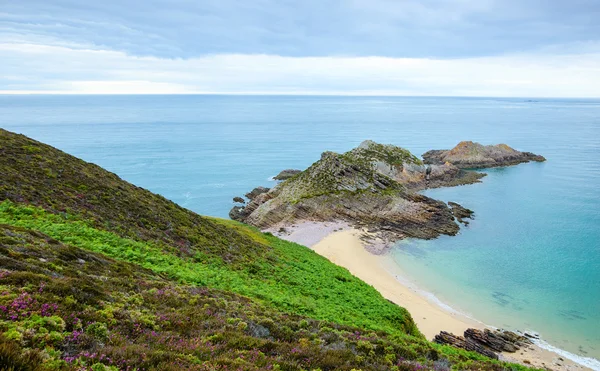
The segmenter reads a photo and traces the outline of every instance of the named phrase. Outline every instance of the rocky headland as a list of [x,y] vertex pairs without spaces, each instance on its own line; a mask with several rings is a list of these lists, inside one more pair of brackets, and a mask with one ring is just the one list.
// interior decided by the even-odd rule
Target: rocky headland
[[484,146],[484,145],[470,141],[463,141],[450,150],[431,150],[422,155],[426,164],[451,164],[461,169],[476,169],[509,166],[532,161],[539,162],[547,161],[544,157],[530,152],[521,152],[516,150],[505,144],[491,145]]
[[437,237],[442,234],[455,235],[460,230],[455,218],[455,211],[463,213],[465,209],[450,207],[445,203],[422,195],[416,192],[422,189],[467,184],[478,182],[485,174],[460,169],[451,164],[425,165],[422,161],[405,149],[391,145],[384,145],[365,140],[359,147],[345,153],[324,152],[318,161],[302,172],[294,172],[291,177],[271,189],[259,187],[246,194],[248,201],[246,205],[236,206],[230,212],[230,218],[264,229],[288,225],[304,220],[325,222],[342,221],[368,230],[386,241],[393,241],[407,237],[428,239]]
[[[276,230],[302,221],[321,222],[343,222],[366,231],[371,239],[384,241],[384,245],[408,237],[427,239],[435,238],[441,235],[455,235],[460,231],[459,223],[467,225],[474,212],[452,202],[448,204],[422,195],[418,191],[430,188],[455,186],[479,182],[486,174],[464,169],[485,166],[504,166],[527,161],[543,161],[543,157],[526,152],[519,152],[505,145],[487,146],[471,142],[462,142],[451,151],[429,151],[424,156],[424,162],[405,149],[392,145],[385,145],[366,140],[356,148],[344,153],[324,152],[319,160],[303,171],[287,169],[274,178],[283,180],[273,188],[258,187],[246,194],[247,202],[239,196],[234,199],[241,204],[233,207],[229,215],[232,219],[256,226],[261,229]],[[381,254],[385,249],[377,248],[377,252]]]

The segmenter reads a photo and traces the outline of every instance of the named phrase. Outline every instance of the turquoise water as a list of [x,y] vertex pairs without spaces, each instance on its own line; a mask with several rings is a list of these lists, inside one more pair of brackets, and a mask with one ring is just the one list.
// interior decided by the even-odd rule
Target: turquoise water
[[544,100],[471,98],[302,97],[163,96],[0,96],[0,126],[32,137],[111,170],[127,180],[161,194],[182,205],[203,214],[226,217],[234,196],[241,195],[256,185],[273,185],[269,178],[285,168],[304,168],[316,161],[323,150],[347,151],[367,139],[404,146],[418,155],[429,149],[450,148],[463,139],[489,144],[505,142],[518,149],[531,151],[547,156],[547,162],[490,170],[482,184],[426,191],[427,195],[446,201],[456,201],[476,211],[476,219],[456,237],[444,237],[431,241],[402,241],[394,251],[394,256],[409,278],[450,305],[494,326],[538,331],[547,342],[576,354],[600,358],[600,100]]

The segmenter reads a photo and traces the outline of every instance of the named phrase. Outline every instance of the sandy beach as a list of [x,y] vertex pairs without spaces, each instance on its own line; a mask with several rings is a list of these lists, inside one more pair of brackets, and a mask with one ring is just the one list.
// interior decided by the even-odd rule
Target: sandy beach
[[[282,238],[307,246],[336,264],[346,268],[354,275],[374,287],[387,299],[407,309],[411,314],[421,332],[430,340],[442,330],[461,335],[467,327],[483,329],[489,326],[453,310],[449,307],[428,298],[425,293],[407,284],[400,269],[388,256],[371,254],[367,249],[363,231],[355,229],[344,223],[326,223],[304,222],[288,227],[281,231],[279,227],[269,230]],[[506,353],[501,356],[503,360],[554,370],[591,370],[550,351],[543,349],[536,344],[515,353]]]

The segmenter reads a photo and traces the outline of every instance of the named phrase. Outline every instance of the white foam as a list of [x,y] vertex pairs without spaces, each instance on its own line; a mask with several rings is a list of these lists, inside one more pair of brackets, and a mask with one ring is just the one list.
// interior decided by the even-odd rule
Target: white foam
[[600,371],[600,361],[594,358],[581,356],[574,354],[562,349],[556,347],[540,339],[531,339],[539,347],[555,353],[576,363],[589,368],[595,371]]
[[[570,360],[578,364],[596,371],[600,371],[600,361],[594,358],[577,355],[556,347],[540,339],[537,332],[528,330],[527,333],[537,336],[539,338],[532,338],[533,343],[539,347],[557,354],[562,357]],[[403,285],[418,293],[432,303],[451,313],[460,315],[471,319],[477,321],[475,318],[461,311],[455,309],[442,301],[434,295],[434,294],[421,289],[413,282],[405,277],[395,274],[394,273],[395,278]],[[523,334],[520,330],[515,332]],[[495,328],[492,325],[488,327]]]

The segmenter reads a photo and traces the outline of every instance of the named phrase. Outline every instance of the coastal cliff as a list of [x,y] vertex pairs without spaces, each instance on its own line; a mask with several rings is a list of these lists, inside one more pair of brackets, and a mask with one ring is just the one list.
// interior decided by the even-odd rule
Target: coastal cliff
[[432,150],[423,154],[424,162],[428,164],[451,164],[459,168],[464,169],[468,168],[474,169],[509,166],[532,161],[537,162],[543,162],[547,160],[544,157],[530,152],[521,152],[516,150],[505,144],[491,145],[486,146],[470,141],[463,141],[450,150]]

